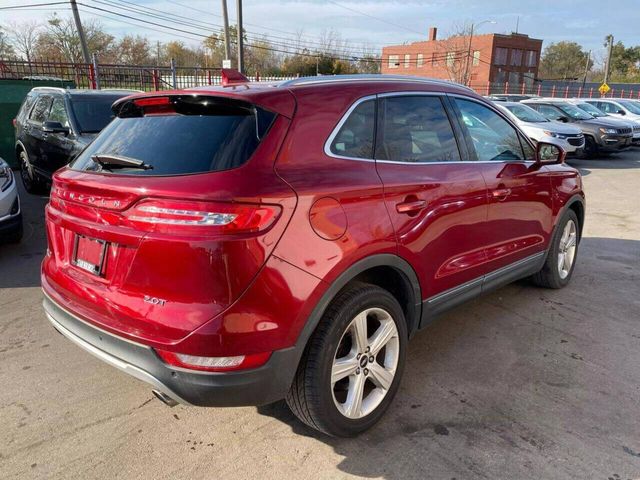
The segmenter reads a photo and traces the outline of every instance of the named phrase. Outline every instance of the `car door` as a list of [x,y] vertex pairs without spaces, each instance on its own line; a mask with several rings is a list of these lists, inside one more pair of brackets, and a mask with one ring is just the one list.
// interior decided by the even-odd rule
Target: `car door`
[[47,172],[50,176],[56,170],[66,165],[69,161],[74,151],[73,133],[71,131],[71,127],[68,114],[63,97],[58,95],[53,98],[52,104],[46,121],[57,122],[69,129],[69,133],[58,132],[44,133],[44,138],[47,144],[46,146],[48,159]]
[[488,189],[488,216],[483,237],[488,239],[486,251],[489,270],[493,271],[523,262],[538,260],[547,247],[552,227],[552,209],[551,180],[549,170],[535,161],[535,150],[522,133],[497,110],[476,99],[456,96],[453,100],[458,117],[469,141],[469,148],[477,161],[477,170],[481,172]]
[[36,102],[26,122],[23,143],[27,151],[31,165],[39,172],[44,173],[47,162],[46,140],[45,133],[42,128],[43,124],[47,117],[53,98],[49,95],[42,95]]
[[466,144],[460,142],[459,127],[451,122],[446,106],[448,102],[444,94],[394,93],[379,95],[375,153],[376,167],[384,187],[385,202],[397,237],[399,255],[415,267],[421,285],[423,299],[427,300],[427,310],[435,314],[455,297],[459,298],[479,292],[482,277],[486,270],[485,242],[487,210],[487,195],[485,182],[475,162],[469,162]]

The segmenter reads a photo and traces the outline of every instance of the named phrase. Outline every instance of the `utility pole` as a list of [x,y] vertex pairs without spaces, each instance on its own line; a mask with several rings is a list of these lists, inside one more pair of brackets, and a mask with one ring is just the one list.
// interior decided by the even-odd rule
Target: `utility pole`
[[226,0],[222,0],[222,8],[224,28],[224,40],[225,56],[225,60],[230,60],[231,50],[230,43],[229,28],[228,15],[227,4]]
[[591,55],[591,49],[588,53],[586,62],[585,69],[582,86],[583,92],[586,82],[587,76],[589,71]]
[[238,72],[243,73],[244,65],[243,67],[244,61],[243,54],[244,56],[243,35],[243,31],[242,8],[242,0],[236,0],[237,12],[237,37],[238,59]]
[[470,73],[469,75],[471,60],[471,52],[474,30],[474,25],[472,22],[470,29],[470,34],[469,39],[467,56],[465,66],[464,85],[468,85],[469,81]]
[[608,50],[607,57],[605,65],[605,69],[604,84],[608,84],[610,72],[612,52],[613,48],[613,43],[614,39],[613,35],[609,35],[607,36],[608,46]]
[[84,61],[87,64],[91,64],[92,60],[89,52],[86,39],[83,28],[81,22],[78,9],[77,7],[76,0],[70,0],[72,10],[75,22],[81,45]]
[[158,39],[156,46],[156,66],[159,66],[160,62],[160,42]]

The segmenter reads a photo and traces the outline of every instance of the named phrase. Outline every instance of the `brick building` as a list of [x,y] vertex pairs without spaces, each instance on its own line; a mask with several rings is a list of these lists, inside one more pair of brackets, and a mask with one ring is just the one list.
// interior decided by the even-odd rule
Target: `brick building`
[[403,74],[445,79],[480,87],[490,82],[495,83],[526,84],[531,87],[538,72],[543,40],[534,39],[525,34],[513,33],[509,35],[495,34],[474,35],[469,49],[469,36],[452,37],[441,40],[437,40],[437,28],[431,27],[427,40],[403,45],[395,45],[383,47],[381,73]]

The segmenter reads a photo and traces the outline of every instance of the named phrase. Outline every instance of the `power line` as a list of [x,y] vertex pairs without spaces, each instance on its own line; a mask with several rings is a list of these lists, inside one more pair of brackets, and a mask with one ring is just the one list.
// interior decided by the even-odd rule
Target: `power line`
[[4,7],[0,7],[0,10],[27,9],[29,9],[33,7],[48,6],[59,5],[68,5],[68,2],[64,1],[59,1],[61,2],[52,2],[35,4],[17,5]]
[[416,33],[420,35],[424,35],[424,32],[419,32],[415,30],[410,29],[405,26],[391,22],[387,20],[358,10],[350,7],[345,6],[332,0],[327,0],[328,2],[333,4],[344,9],[379,21],[396,27],[412,33]]

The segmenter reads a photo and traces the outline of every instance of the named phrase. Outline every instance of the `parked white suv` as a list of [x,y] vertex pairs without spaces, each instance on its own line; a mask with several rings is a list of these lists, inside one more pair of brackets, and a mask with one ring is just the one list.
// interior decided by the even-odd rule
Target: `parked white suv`
[[0,243],[17,243],[21,240],[23,231],[22,219],[16,181],[12,171],[8,164],[0,157]]
[[568,153],[574,153],[578,150],[583,148],[585,143],[584,135],[579,128],[559,122],[554,122],[549,120],[533,109],[521,103],[513,102],[504,102],[498,101],[494,104],[512,118],[517,125],[535,142],[541,142],[550,143],[558,146]]

